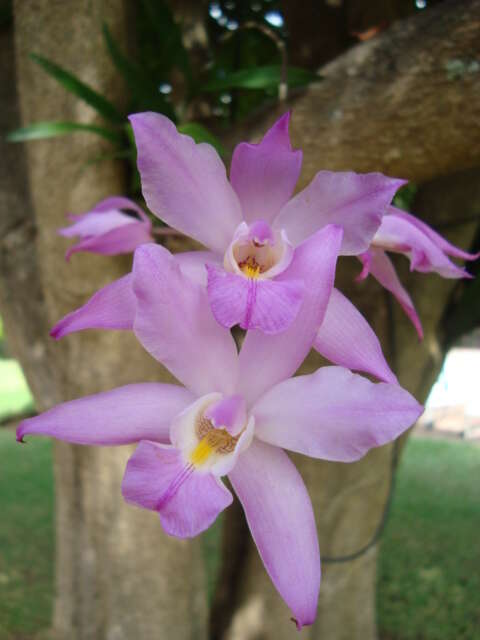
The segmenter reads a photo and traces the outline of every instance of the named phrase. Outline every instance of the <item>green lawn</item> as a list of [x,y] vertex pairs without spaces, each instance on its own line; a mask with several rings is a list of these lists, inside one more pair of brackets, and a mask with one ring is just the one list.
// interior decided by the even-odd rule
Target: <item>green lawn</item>
[[0,504],[1,508],[0,527],[0,640],[30,640],[34,633],[47,627],[51,617],[53,577],[53,548],[54,540],[53,517],[53,483],[51,457],[51,441],[43,438],[31,438],[26,445],[17,444],[12,429],[0,428]]
[[422,439],[410,439],[401,463],[391,517],[387,526],[381,548],[378,579],[378,598],[379,626],[383,636],[393,640],[480,640],[480,446],[463,442]]
[[[480,447],[462,442],[412,439],[408,443],[400,468],[391,516],[385,532],[380,556],[378,597],[379,623],[382,638],[390,640],[480,640],[480,491]],[[16,444],[12,430],[0,429],[0,503],[2,511],[0,522],[0,640],[32,640],[35,632],[48,628],[51,613],[53,573],[53,494],[51,464],[51,442],[46,438],[30,438],[24,446]],[[206,541],[210,569],[216,565],[212,538]]]

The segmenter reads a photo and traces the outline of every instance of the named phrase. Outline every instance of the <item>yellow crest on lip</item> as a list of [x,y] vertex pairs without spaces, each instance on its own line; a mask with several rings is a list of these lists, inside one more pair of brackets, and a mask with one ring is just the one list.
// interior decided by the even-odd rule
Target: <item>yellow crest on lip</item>
[[191,455],[190,459],[191,463],[195,466],[200,466],[207,461],[214,449],[209,443],[207,438],[203,438],[198,444],[195,448]]
[[243,274],[249,278],[253,278],[254,279],[258,277],[262,271],[262,267],[256,260],[254,256],[248,256],[244,261],[240,262],[238,266],[239,266]]
[[217,429],[211,428],[201,440],[200,440],[190,456],[190,463],[197,467],[203,465],[213,453],[226,454],[233,452],[235,448],[238,438],[230,435],[225,429]]
[[254,265],[256,266],[246,263],[245,264],[241,266],[241,270],[246,276],[250,278],[254,278],[254,279],[258,277],[260,273],[260,266],[258,265]]

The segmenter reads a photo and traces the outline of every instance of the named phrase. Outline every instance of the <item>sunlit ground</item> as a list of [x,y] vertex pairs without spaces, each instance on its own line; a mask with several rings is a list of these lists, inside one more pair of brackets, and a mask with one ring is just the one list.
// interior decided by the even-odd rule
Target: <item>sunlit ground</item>
[[20,367],[16,360],[0,358],[0,422],[5,420],[10,416],[14,416],[33,409],[33,400]]
[[447,434],[456,434],[467,439],[480,439],[480,402],[479,383],[480,361],[480,349],[468,348],[454,348],[449,351],[440,375],[432,389],[426,404],[426,410],[420,424],[430,428],[434,428],[437,432]]

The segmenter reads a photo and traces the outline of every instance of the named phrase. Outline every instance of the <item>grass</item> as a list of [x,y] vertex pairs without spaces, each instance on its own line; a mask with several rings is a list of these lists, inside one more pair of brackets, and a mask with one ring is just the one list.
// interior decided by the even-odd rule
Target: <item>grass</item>
[[25,640],[32,638],[35,633],[49,626],[51,616],[53,589],[53,552],[54,540],[53,517],[53,487],[51,441],[43,438],[31,438],[25,446],[17,444],[12,429],[0,428],[0,503],[1,507],[0,530],[0,640]]
[[[480,447],[462,442],[410,439],[402,459],[391,516],[383,538],[379,564],[378,587],[379,627],[383,640],[480,640],[480,547],[479,543],[480,501],[478,482],[480,475]],[[3,512],[0,521],[0,640],[33,640],[35,633],[48,628],[51,614],[53,585],[53,483],[51,467],[51,442],[47,439],[31,438],[25,446],[16,445],[12,429],[0,429],[0,504]],[[211,577],[215,568],[215,551],[212,547],[217,531],[205,543]]]
[[379,566],[377,599],[380,632],[382,636],[394,640],[480,640],[480,489],[480,447],[463,442],[422,439],[410,439],[401,463],[391,515],[382,544]]

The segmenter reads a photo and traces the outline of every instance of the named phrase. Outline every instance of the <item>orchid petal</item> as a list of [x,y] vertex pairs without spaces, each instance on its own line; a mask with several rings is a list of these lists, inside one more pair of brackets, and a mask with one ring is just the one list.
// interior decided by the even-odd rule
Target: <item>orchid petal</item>
[[250,447],[240,456],[236,465],[228,476],[243,506],[251,533],[266,569],[276,588],[291,610],[299,630],[304,625],[312,624],[316,616],[320,579],[320,560],[316,527],[311,502],[301,476],[286,454],[279,449],[254,440]]
[[59,234],[65,237],[69,237],[82,236],[80,237],[102,235],[114,229],[133,224],[138,223],[136,219],[121,212],[116,210],[111,210],[101,213],[93,211],[82,215],[75,216],[73,223],[69,226],[58,230]]
[[130,116],[137,146],[138,157],[137,162],[142,181],[142,191],[150,210],[172,227],[194,238],[209,248],[223,254],[242,218],[239,200],[227,179],[224,165],[213,147],[205,143],[197,144],[188,136],[179,134],[172,122],[162,115],[149,112]]
[[397,383],[396,377],[387,364],[378,338],[366,320],[351,302],[341,293],[337,289],[333,289],[324,319],[315,339],[314,348],[324,357],[336,364],[352,369],[369,373],[386,382]]
[[311,348],[324,316],[333,286],[336,262],[342,239],[342,230],[334,225],[330,225],[316,233],[296,249],[291,265],[278,279],[297,279],[307,283],[303,303],[293,323],[284,332],[274,335],[267,335],[258,331],[248,332],[239,355],[239,374],[237,392],[242,394],[248,401],[252,402],[272,386],[292,375],[301,364]]
[[220,265],[223,260],[223,256],[207,251],[191,251],[189,252],[183,252],[174,254],[182,272],[186,277],[200,284],[205,287],[207,286],[207,272],[206,263]]
[[223,510],[230,505],[233,499],[232,495],[222,482],[209,473],[200,473],[187,466],[179,451],[173,447],[163,446],[155,442],[142,441],[128,462],[122,485],[122,492],[126,501],[141,507],[158,511],[163,528],[167,534],[181,538],[194,537],[209,527]]
[[133,252],[140,245],[153,242],[150,223],[140,222],[132,220],[132,222],[119,226],[108,231],[101,235],[91,236],[84,238],[68,249],[65,255],[65,259],[69,260],[72,254],[80,252],[86,252],[95,253],[108,256]]
[[421,323],[410,296],[401,283],[391,261],[383,250],[372,247],[369,251],[362,255],[358,256],[363,265],[362,271],[358,279],[363,279],[370,273],[380,284],[393,294],[413,324],[420,339],[423,339],[423,331]]
[[260,144],[239,143],[233,153],[230,174],[230,179],[242,205],[244,219],[248,222],[261,218],[271,222],[284,204],[286,204],[293,192],[301,170],[302,154],[300,150],[292,151],[288,131],[290,112],[286,112],[273,126],[266,134]]
[[98,291],[81,307],[69,313],[52,328],[50,334],[54,339],[59,339],[71,333],[87,329],[132,329],[136,307],[136,301],[132,287],[132,273],[127,275],[107,285]]
[[388,250],[395,251],[408,255],[410,259],[411,269],[424,273],[434,271],[446,278],[455,278],[472,277],[465,270],[452,263],[449,259],[433,240],[426,235],[419,227],[405,218],[394,213],[385,216],[374,238],[374,245]]
[[211,265],[207,265],[208,277],[208,295],[213,315],[220,324],[225,327],[231,327],[237,324],[244,329],[259,329],[268,334],[275,334],[285,330],[294,320],[303,301],[305,285],[301,280],[262,280],[233,274]]
[[108,391],[63,403],[35,417],[22,421],[17,430],[17,440],[22,441],[25,435],[33,434],[50,436],[71,443],[87,445],[121,445],[147,439],[169,443],[169,431],[171,420],[195,399],[185,388],[176,385],[153,383],[143,383],[124,386]]
[[87,329],[132,329],[135,314],[136,302],[132,287],[132,274],[128,274],[98,290],[89,300],[86,304],[63,317],[50,331],[51,338],[59,339],[71,333]]
[[219,391],[229,395],[234,392],[237,375],[237,353],[234,341],[229,331],[221,327],[215,320],[209,308],[206,289],[183,275],[173,255],[160,245],[144,245],[135,252],[133,271],[133,287],[137,300],[137,311],[133,330],[142,345],[174,375],[198,396],[214,391]]
[[97,203],[90,212],[100,213],[113,210],[128,211],[134,211],[139,217],[139,218],[145,221],[150,221],[147,215],[143,210],[136,202],[128,198],[121,196],[111,196]]
[[416,421],[423,411],[423,407],[406,391],[397,384],[375,383],[342,367],[322,367],[314,374],[292,378],[281,383],[270,390],[255,404],[251,411],[255,418],[256,436],[265,442],[313,457],[334,461],[351,462],[360,459],[370,448],[380,446],[396,438]]
[[137,203],[127,198],[119,196],[114,196],[104,199],[99,202],[90,210],[81,214],[68,214],[67,216],[73,224],[69,227],[58,230],[59,234],[68,237],[79,235],[97,235],[117,226],[122,222],[127,225],[127,221],[136,222],[135,218],[129,216],[126,212],[130,211],[135,213],[139,219],[145,222],[149,222],[148,216]]
[[466,260],[477,260],[480,256],[480,252],[476,253],[470,253],[462,250],[449,242],[433,229],[421,220],[411,214],[391,205],[387,212],[402,218],[410,223],[418,229],[425,235],[444,253],[453,257]]
[[323,226],[333,223],[344,228],[344,237],[341,251],[341,255],[355,255],[366,251],[381,222],[386,209],[396,192],[406,181],[390,178],[379,173],[357,174],[350,172],[340,172],[320,171],[308,186],[285,205],[274,222],[274,228],[284,228],[292,244],[297,245]]

